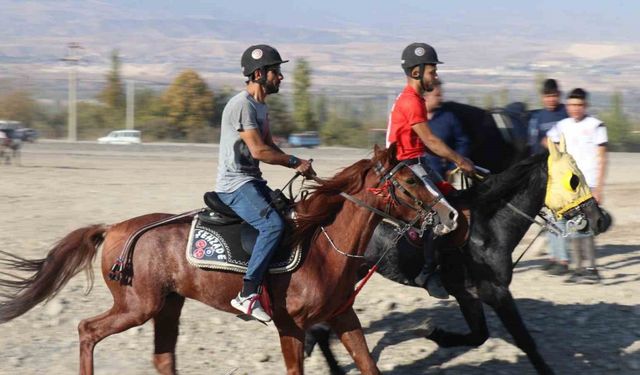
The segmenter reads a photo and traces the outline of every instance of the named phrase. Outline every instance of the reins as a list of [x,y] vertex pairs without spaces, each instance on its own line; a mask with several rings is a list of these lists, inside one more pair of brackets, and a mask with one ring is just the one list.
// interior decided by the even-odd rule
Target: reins
[[[391,250],[393,246],[388,246],[386,250],[382,254],[373,266],[369,269],[367,273],[363,279],[359,282],[347,301],[337,309],[334,313],[329,319],[341,314],[349,308],[354,303],[357,296],[371,277],[378,269],[381,262],[386,257],[387,253]],[[399,239],[403,236],[406,231],[400,228],[396,228],[397,233],[395,237],[392,242],[395,245]],[[363,258],[365,256],[358,256]]]
[[[387,212],[380,210],[357,198],[345,192],[340,192],[340,196],[353,203],[397,225],[396,231],[396,235],[392,242],[395,245],[400,238],[413,227],[422,218],[424,214],[429,212],[440,199],[434,199],[434,201],[425,206],[424,203],[409,192],[400,184],[395,179],[391,179],[395,173],[405,166],[403,162],[400,162],[387,173],[383,173],[380,162],[376,167],[375,171],[381,177],[379,182],[391,182],[393,188],[396,188],[412,198],[418,207],[414,207],[403,201],[397,198],[393,190],[389,191],[390,196],[398,203],[406,207],[412,208],[418,212],[414,219],[408,222],[399,219],[392,216]],[[368,272],[356,286],[354,290],[347,300],[335,311],[329,319],[341,314],[353,305],[357,296],[372,276],[378,269],[380,263],[386,256],[393,246],[389,246],[381,255],[373,266],[369,268]],[[320,226],[321,230],[334,250],[341,255],[353,259],[365,259],[364,255],[351,254],[344,251],[340,250],[332,240],[324,227]],[[320,184],[325,182],[314,175],[311,179]],[[425,228],[421,228],[420,232],[424,232]]]
[[[543,211],[539,212],[537,216],[541,218],[544,222],[540,222],[524,212],[509,202],[505,202],[506,206],[514,212],[534,224],[540,226],[540,229],[536,235],[525,249],[516,260],[512,264],[512,271],[537,239],[545,230],[560,236],[566,236],[566,233],[562,229],[557,227],[552,221],[545,217]],[[481,174],[477,173],[472,177],[480,181],[484,180],[486,174],[491,172],[482,168],[476,167],[483,173]],[[461,181],[461,185],[468,188],[469,184],[463,175]],[[461,168],[457,168],[451,173],[453,174],[457,173]]]
[[[408,191],[394,179],[392,180],[393,175],[406,165],[401,161],[388,172],[383,172],[381,164],[379,161],[375,168],[376,174],[381,176],[380,181],[385,183],[390,182],[393,186],[413,198],[414,202],[418,207],[412,206],[398,199],[392,191],[389,192],[396,202],[419,212],[414,219],[406,222],[394,217],[387,212],[378,209],[358,198],[345,192],[340,192],[339,195],[360,207],[364,208],[373,213],[397,225],[397,230],[398,234],[394,241],[394,243],[420,221],[424,214],[430,212],[433,207],[440,199],[436,199],[425,207],[424,203]],[[339,249],[330,237],[325,228],[320,226],[322,232],[334,250],[345,257],[363,259],[365,255],[354,255]],[[322,185],[325,181],[315,176],[308,178]],[[420,233],[424,232],[424,228],[421,228]],[[294,180],[292,178],[288,184]],[[295,179],[298,175],[296,173]]]

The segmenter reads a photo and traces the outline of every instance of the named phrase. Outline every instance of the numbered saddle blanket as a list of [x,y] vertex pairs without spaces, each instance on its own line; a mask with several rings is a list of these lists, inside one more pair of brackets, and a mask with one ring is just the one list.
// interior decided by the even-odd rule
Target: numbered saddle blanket
[[[197,267],[242,273],[246,272],[251,253],[257,237],[258,231],[245,222],[238,221],[221,224],[208,219],[210,213],[202,213],[194,217],[191,228],[186,252],[186,256],[189,263]],[[291,272],[301,264],[302,252],[299,247],[292,250],[280,246],[272,258],[269,268],[269,272],[274,274]]]

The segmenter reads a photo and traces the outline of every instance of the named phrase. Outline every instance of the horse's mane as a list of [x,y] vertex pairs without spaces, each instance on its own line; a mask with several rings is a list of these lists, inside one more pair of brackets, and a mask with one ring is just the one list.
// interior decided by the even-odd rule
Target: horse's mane
[[546,161],[549,154],[546,152],[534,155],[517,163],[501,173],[489,176],[486,180],[474,186],[465,193],[470,201],[481,202],[482,205],[504,198],[521,186],[533,182],[527,177],[534,169],[539,167],[543,172],[547,167]]
[[313,191],[296,205],[295,230],[289,241],[291,246],[296,246],[312,240],[320,226],[327,225],[333,221],[340,210],[345,200],[339,193],[355,194],[363,188],[367,172],[380,161],[383,165],[388,161],[394,158],[394,149],[388,149],[377,152],[372,159],[362,159],[350,166],[343,169],[330,179],[325,180],[323,184],[309,187]]

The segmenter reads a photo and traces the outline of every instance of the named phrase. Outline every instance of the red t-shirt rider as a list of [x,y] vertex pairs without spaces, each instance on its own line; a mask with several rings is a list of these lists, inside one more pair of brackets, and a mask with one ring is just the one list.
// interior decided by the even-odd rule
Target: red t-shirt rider
[[[396,143],[398,160],[406,162],[434,196],[442,196],[441,189],[446,194],[451,187],[443,183],[442,177],[430,168],[426,157],[427,152],[431,152],[454,163],[466,173],[471,173],[475,170],[473,163],[447,146],[442,140],[432,133],[427,121],[427,116],[423,94],[433,89],[433,82],[438,78],[436,65],[441,64],[433,47],[424,43],[412,43],[403,50],[401,65],[407,77],[407,84],[403,91],[397,98],[391,111],[387,132],[387,144]],[[424,286],[431,295],[437,298],[447,298],[448,294],[441,283],[434,258],[433,238],[430,236],[424,240],[425,265],[422,271],[415,279],[416,284]],[[434,207],[440,222],[434,226],[433,232],[437,235],[442,235],[453,231],[457,226],[458,212],[442,197]]]

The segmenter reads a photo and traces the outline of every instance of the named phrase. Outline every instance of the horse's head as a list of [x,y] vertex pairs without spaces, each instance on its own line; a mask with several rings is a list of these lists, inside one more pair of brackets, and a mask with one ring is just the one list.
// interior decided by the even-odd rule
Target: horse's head
[[557,218],[565,218],[577,229],[585,231],[590,228],[596,235],[607,230],[611,221],[602,211],[593,197],[590,189],[583,175],[572,156],[566,152],[566,146],[564,137],[562,137],[559,146],[549,140],[548,177],[545,201],[545,205],[554,213]]
[[431,214],[431,207],[435,204],[436,196],[425,187],[419,176],[415,175],[411,168],[405,163],[396,159],[396,149],[394,143],[387,149],[381,149],[375,146],[373,159],[374,167],[378,179],[376,188],[369,188],[369,191],[380,197],[379,204],[392,216],[415,225],[424,227]]

